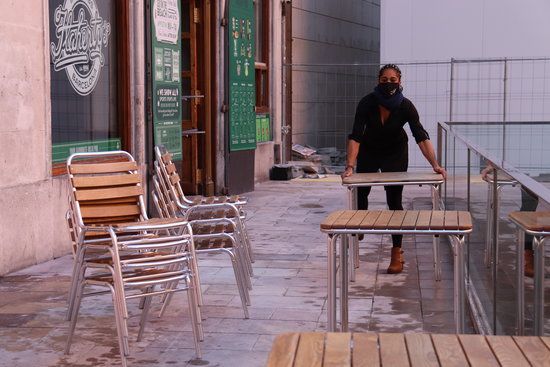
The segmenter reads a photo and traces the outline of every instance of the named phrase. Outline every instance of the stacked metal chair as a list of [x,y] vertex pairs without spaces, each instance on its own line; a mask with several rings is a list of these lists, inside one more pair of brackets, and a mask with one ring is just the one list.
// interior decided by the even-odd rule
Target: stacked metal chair
[[[122,151],[113,152],[78,153],[68,157],[67,168],[70,183],[69,208],[67,220],[73,241],[74,263],[69,300],[68,317],[70,324],[65,353],[69,353],[81,302],[85,296],[111,292],[122,364],[126,366],[129,353],[127,320],[129,316],[127,300],[140,298],[141,316],[138,340],[142,337],[153,296],[162,295],[166,296],[181,291],[187,291],[190,316],[193,328],[196,358],[201,356],[199,341],[203,339],[201,319],[196,290],[200,288],[195,272],[194,260],[195,254],[192,230],[189,222],[180,218],[148,218],[143,199],[143,187],[136,163],[130,154]],[[110,163],[100,163],[108,159]]]
[[153,199],[160,216],[166,218],[183,218],[189,221],[192,227],[195,247],[197,254],[223,252],[229,255],[231,259],[245,317],[249,317],[247,306],[251,305],[248,289],[252,289],[251,282],[252,271],[250,247],[243,218],[242,206],[246,202],[232,199],[228,197],[223,197],[194,199],[194,205],[188,205],[184,198],[180,183],[180,179],[170,155],[161,147],[156,147],[155,174],[153,178]]

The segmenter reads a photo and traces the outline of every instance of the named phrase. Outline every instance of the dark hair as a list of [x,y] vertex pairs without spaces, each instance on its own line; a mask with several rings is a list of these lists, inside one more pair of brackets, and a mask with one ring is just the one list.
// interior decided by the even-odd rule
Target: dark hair
[[379,78],[380,78],[385,70],[390,69],[391,69],[397,72],[399,80],[401,79],[401,71],[397,65],[393,64],[387,64],[383,66],[382,66],[379,72]]

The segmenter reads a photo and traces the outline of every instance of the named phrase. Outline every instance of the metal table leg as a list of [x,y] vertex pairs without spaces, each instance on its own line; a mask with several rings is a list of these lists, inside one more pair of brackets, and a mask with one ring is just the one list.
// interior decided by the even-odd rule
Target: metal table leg
[[348,331],[348,268],[348,250],[349,236],[344,234],[341,239],[340,262],[340,273],[341,277],[340,296],[340,322],[341,324],[340,331],[344,332]]
[[327,272],[328,284],[327,307],[327,315],[328,331],[336,331],[336,248],[335,244],[337,240],[338,235],[329,234],[327,238],[327,259],[328,267]]
[[[359,267],[359,243],[357,235],[353,235],[349,240],[351,256],[349,257],[350,261],[349,266],[349,280],[353,282],[355,281],[355,275],[356,271],[355,269]],[[357,188],[351,185],[348,189],[348,206],[350,210],[357,210]]]
[[454,252],[454,308],[456,331],[457,334],[461,334],[464,332],[465,322],[464,312],[465,294],[465,282],[464,275],[465,277],[464,264],[464,236],[461,235],[457,236],[450,236],[455,239]]
[[435,279],[436,281],[440,281],[442,276],[441,273],[441,269],[440,248],[440,236],[438,235],[434,235],[433,240],[433,258],[435,270]]
[[[440,235],[435,235],[432,240],[433,244],[433,255],[435,278],[436,282],[441,280],[441,269],[440,246]],[[440,206],[439,195],[439,191],[440,185],[436,184],[432,186],[432,210],[439,210]]]
[[517,262],[516,271],[516,286],[517,292],[516,321],[517,335],[524,335],[524,310],[525,306],[524,283],[524,232],[522,229],[518,229],[517,253],[516,264]]
[[486,234],[485,255],[484,262],[486,267],[490,267],[491,263],[492,254],[492,250],[493,218],[493,204],[492,185],[488,183],[487,213],[486,230]]
[[534,309],[534,334],[538,336],[542,336],[544,332],[544,238],[535,235],[533,239],[534,259],[534,286],[535,290]]

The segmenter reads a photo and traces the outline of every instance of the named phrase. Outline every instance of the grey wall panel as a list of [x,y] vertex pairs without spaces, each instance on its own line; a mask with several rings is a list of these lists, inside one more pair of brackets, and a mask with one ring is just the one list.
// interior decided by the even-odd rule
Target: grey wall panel
[[[351,129],[357,102],[375,86],[380,58],[380,1],[352,0],[337,1],[333,0],[293,0],[292,19],[292,78],[292,100],[293,142],[318,148],[329,147],[345,148],[347,137]],[[372,64],[372,67],[353,67],[355,63]]]

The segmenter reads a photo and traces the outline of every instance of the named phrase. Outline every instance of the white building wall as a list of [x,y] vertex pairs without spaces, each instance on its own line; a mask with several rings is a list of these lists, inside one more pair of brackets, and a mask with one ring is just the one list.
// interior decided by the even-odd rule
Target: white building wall
[[0,14],[0,79],[0,158],[0,275],[30,265],[64,254],[69,250],[67,231],[64,222],[64,210],[66,199],[60,202],[61,197],[67,198],[64,179],[52,179],[51,172],[49,55],[48,48],[49,41],[46,1],[3,2]]
[[[51,150],[50,74],[48,1],[3,1],[0,16],[0,134],[0,276],[16,270],[70,253],[70,242],[65,221],[68,190],[67,175],[52,177]],[[144,110],[143,105],[144,88],[143,73],[136,73],[133,77],[132,125],[135,157],[143,157]],[[143,24],[132,28],[135,44],[132,52],[142,59],[134,59],[135,66],[143,70]],[[138,20],[143,18],[143,1],[131,1]]]

